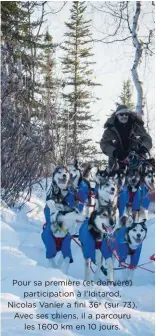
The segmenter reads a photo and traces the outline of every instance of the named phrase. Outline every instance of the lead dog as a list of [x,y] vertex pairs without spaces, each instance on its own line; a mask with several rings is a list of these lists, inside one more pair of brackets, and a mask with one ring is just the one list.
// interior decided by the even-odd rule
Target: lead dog
[[49,208],[53,207],[53,211],[51,212],[55,212],[58,210],[68,210],[69,208],[73,208],[76,206],[75,195],[75,191],[71,188],[67,187],[69,186],[70,174],[66,167],[62,166],[57,166],[54,170],[52,177],[52,182],[46,198],[46,205],[44,209],[46,223],[48,223],[50,217],[50,213]]
[[48,192],[47,197],[47,201],[52,199],[53,200],[57,203],[61,203],[64,197],[67,195],[68,191],[68,186],[70,178],[70,174],[66,167],[60,165],[55,168],[53,173],[52,176],[52,181],[51,186]]

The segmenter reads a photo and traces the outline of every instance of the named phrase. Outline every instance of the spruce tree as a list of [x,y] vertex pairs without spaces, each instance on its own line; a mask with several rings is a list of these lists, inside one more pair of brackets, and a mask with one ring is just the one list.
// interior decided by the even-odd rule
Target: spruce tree
[[49,33],[47,29],[44,39],[43,43],[44,47],[42,52],[40,55],[40,64],[41,74],[43,77],[43,81],[40,86],[40,90],[39,93],[42,99],[41,106],[41,118],[44,123],[44,128],[46,129],[45,140],[50,143],[51,141],[52,146],[51,151],[47,153],[47,158],[45,158],[45,165],[49,165],[50,162],[56,163],[59,159],[58,140],[59,131],[58,116],[58,106],[57,108],[58,100],[58,95],[60,83],[56,75],[56,64],[55,55],[57,44],[53,44],[53,37]]
[[127,106],[128,108],[132,109],[136,106],[135,105],[132,101],[132,94],[131,83],[130,79],[123,81],[123,86],[122,91],[120,97],[119,95],[120,100],[119,104],[122,104]]
[[70,21],[65,23],[67,30],[65,34],[65,40],[63,45],[64,57],[62,57],[62,61],[64,77],[64,84],[63,82],[64,91],[63,95],[65,107],[63,112],[62,121],[65,131],[66,129],[64,140],[64,157],[67,158],[72,156],[76,159],[77,155],[87,158],[92,158],[96,152],[96,148],[91,143],[91,138],[87,137],[87,132],[93,128],[94,119],[90,109],[91,105],[95,99],[92,92],[95,85],[99,85],[93,81],[93,71],[92,66],[96,63],[90,60],[93,56],[92,49],[92,41],[90,29],[91,20],[85,20],[86,12],[86,6],[85,2],[74,1],[70,13],[71,11]]

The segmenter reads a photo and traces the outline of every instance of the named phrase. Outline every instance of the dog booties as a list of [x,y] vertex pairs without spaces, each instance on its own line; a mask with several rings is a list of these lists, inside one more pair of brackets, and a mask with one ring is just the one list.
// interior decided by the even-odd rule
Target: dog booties
[[[41,235],[41,237],[46,249],[46,258],[49,259],[54,258],[59,250],[60,251],[61,251],[65,260],[66,256],[70,258],[70,263],[74,262],[73,261],[71,250],[71,236],[67,233],[65,237],[63,238],[61,242],[56,239],[55,238],[52,233],[50,227],[49,223],[47,223],[47,224],[43,231]],[[59,243],[61,244],[58,244]]]
[[135,249],[131,248],[125,239],[125,236],[127,229],[126,227],[122,227],[116,234],[115,241],[115,249],[119,258],[119,262],[125,262],[127,258],[128,255],[130,255],[130,266],[135,267],[137,266],[139,261],[142,247],[142,243]]
[[[81,241],[83,255],[85,259],[86,259],[90,258],[95,264],[96,260],[96,253],[95,255],[97,245],[96,242],[96,241],[91,234],[88,229],[88,218],[83,224],[80,229],[79,232],[79,237],[80,243]],[[99,246],[99,250],[100,250],[104,258],[107,259],[111,257],[112,257],[112,251],[113,247],[112,242],[110,246],[108,246],[106,238],[104,238]]]

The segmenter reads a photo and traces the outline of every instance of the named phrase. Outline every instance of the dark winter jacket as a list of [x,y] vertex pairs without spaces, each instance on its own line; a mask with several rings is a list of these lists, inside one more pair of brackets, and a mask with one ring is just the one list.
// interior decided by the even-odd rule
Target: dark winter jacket
[[[130,112],[129,114],[129,118],[128,123],[131,123],[131,127],[127,131],[128,137],[126,138],[126,145],[124,140],[123,133],[121,136],[120,132],[122,132],[122,129],[123,123],[120,129],[116,127],[116,117],[115,113],[108,119],[104,126],[105,130],[103,134],[102,138],[100,142],[100,146],[103,153],[109,157],[109,161],[110,165],[112,164],[114,159],[113,157],[113,153],[115,149],[119,150],[121,154],[122,159],[126,158],[128,154],[128,152],[135,149],[136,151],[142,146],[144,146],[147,150],[148,151],[151,149],[152,145],[152,140],[150,136],[146,131],[144,127],[144,123],[141,118],[138,114],[134,112]],[[125,136],[126,137],[126,133]]]

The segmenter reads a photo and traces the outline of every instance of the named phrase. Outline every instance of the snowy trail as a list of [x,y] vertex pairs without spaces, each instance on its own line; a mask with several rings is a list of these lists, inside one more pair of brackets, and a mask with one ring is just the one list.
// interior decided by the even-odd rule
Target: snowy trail
[[[82,302],[82,298],[76,298],[77,291],[85,292],[82,284],[84,269],[84,264],[81,249],[72,241],[72,248],[74,259],[74,263],[70,265],[69,274],[68,278],[61,270],[48,269],[45,257],[45,251],[40,236],[44,219],[43,211],[44,203],[41,198],[44,198],[44,192],[39,198],[33,195],[31,199],[19,213],[6,208],[2,209],[2,245],[1,249],[2,257],[2,316],[3,320],[2,325],[2,336],[28,335],[43,335],[52,333],[61,336],[77,336],[75,335],[88,336],[90,335],[97,336],[97,332],[108,336],[114,336],[119,335],[124,336],[128,335],[133,336],[154,336],[154,274],[138,269],[135,275],[135,286],[111,289],[111,291],[116,291],[119,289],[121,297],[115,298],[100,298],[101,306],[95,309],[89,307],[89,301],[97,301],[96,298],[85,299],[86,307],[77,309],[73,307],[75,301]],[[75,297],[68,298],[57,298],[56,302],[70,302],[73,308],[67,310],[65,305],[61,310],[62,313],[75,313],[77,318],[69,322],[73,325],[73,330],[63,330],[49,331],[37,330],[38,321],[35,317],[33,321],[29,320],[25,322],[36,325],[34,331],[23,330],[24,320],[14,320],[14,316],[16,312],[20,313],[45,314],[49,313],[48,319],[42,321],[42,323],[60,323],[64,321],[60,319],[51,319],[50,313],[55,312],[55,309],[41,308],[38,303],[41,302],[53,302],[48,298],[35,298],[23,299],[24,287],[12,286],[12,279],[23,280],[32,280],[31,288],[26,289],[30,291],[36,291],[36,287],[32,284],[34,280],[60,280],[70,279],[72,280],[79,279],[81,283],[79,287],[73,286],[64,288],[60,286],[61,291],[73,291]],[[149,257],[154,253],[154,218],[152,213],[148,223],[148,234],[143,247],[140,264],[149,261]],[[110,302],[117,302],[130,301],[135,302],[137,308],[133,309],[124,308],[120,307],[120,309],[111,308],[106,311],[104,308],[105,301]],[[103,314],[105,313],[118,313],[131,314],[131,320],[125,319],[107,320],[100,318],[96,321],[96,314]],[[7,301],[25,302],[26,300],[30,302],[35,302],[38,308],[7,308]],[[101,324],[113,324],[118,325],[120,331],[112,330],[98,331]],[[99,287],[95,285],[90,288],[88,286],[86,290],[97,291],[110,291],[109,287]],[[82,320],[82,313],[91,314],[93,315],[91,320]],[[88,323],[96,324],[96,331],[87,330]],[[85,330],[76,330],[76,324],[85,324]],[[60,288],[51,286],[50,291],[58,291]],[[150,263],[147,268],[154,270],[154,263]],[[101,279],[106,280],[103,274],[101,274]],[[116,270],[116,277],[120,278],[119,273],[118,275]],[[33,211],[27,212],[32,209]]]

